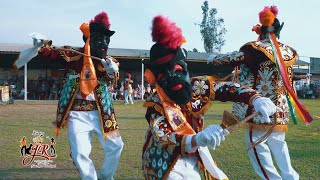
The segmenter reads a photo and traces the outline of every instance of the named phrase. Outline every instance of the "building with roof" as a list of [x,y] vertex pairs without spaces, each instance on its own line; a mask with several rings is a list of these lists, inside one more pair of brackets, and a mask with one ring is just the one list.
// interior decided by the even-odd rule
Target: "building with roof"
[[[35,81],[41,79],[52,79],[59,80],[63,77],[65,64],[58,63],[51,60],[41,58],[37,56],[30,61],[27,66],[23,67],[18,70],[13,69],[13,65],[15,61],[19,57],[19,53],[23,50],[34,46],[30,44],[22,44],[0,43],[0,84],[17,76],[19,77],[23,77],[24,87],[27,87],[27,80]],[[149,58],[149,50],[130,49],[112,48],[108,48],[108,54],[117,59],[120,63],[120,79],[123,79],[125,73],[129,72],[133,75],[134,81],[136,84],[142,84],[146,85],[143,75],[144,68],[142,61]],[[188,52],[187,61],[189,71],[191,76],[210,74],[214,74],[223,77],[229,74],[234,69],[227,67],[220,67],[218,68],[211,66],[206,63],[210,53]],[[299,59],[295,65],[295,74],[301,75],[304,74],[312,74],[311,78],[320,80],[320,58],[314,58],[310,63]]]

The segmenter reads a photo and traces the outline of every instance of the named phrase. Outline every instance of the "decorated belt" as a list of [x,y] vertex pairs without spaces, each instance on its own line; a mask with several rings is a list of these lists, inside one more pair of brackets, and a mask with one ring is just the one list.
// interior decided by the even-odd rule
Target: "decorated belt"
[[97,110],[97,106],[96,101],[92,101],[80,99],[75,99],[72,106],[71,107],[71,111],[90,111]]

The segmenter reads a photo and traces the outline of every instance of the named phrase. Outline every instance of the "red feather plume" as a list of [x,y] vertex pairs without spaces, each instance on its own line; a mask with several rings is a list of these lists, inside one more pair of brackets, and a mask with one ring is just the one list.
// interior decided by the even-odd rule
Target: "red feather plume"
[[275,15],[276,18],[278,14],[278,10],[277,6],[271,6],[270,8],[271,12]]
[[104,25],[108,28],[106,29],[110,29],[110,24],[108,16],[105,12],[102,12],[100,13],[94,17],[94,19],[90,21],[90,23],[92,22],[101,23],[106,24]]
[[259,14],[259,18],[260,22],[263,26],[270,27],[271,27],[278,13],[278,10],[276,6],[270,6],[272,7],[266,6]]
[[175,50],[182,45],[185,41],[185,39],[182,34],[182,30],[175,24],[177,23],[171,22],[168,18],[161,16],[156,16],[153,20],[152,33],[152,37],[153,41],[167,48]]

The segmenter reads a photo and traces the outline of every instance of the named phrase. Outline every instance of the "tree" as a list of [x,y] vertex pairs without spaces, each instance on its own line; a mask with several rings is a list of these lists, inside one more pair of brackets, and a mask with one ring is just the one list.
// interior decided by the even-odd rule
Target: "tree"
[[225,41],[224,36],[227,31],[224,26],[224,19],[216,17],[217,13],[217,9],[215,8],[209,9],[208,1],[206,0],[201,7],[202,9],[203,19],[201,23],[202,24],[198,24],[200,27],[200,33],[201,33],[204,46],[204,48],[207,53],[215,51],[219,51],[220,52],[222,47],[225,43]]

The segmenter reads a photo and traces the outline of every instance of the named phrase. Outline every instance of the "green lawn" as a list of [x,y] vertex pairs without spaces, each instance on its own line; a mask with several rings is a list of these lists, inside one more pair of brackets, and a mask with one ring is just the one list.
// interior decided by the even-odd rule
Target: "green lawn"
[[[17,102],[11,105],[0,105],[0,130],[1,134],[0,139],[0,178],[7,179],[79,179],[79,176],[75,168],[69,155],[69,149],[67,131],[63,130],[61,136],[56,139],[56,149],[58,156],[54,161],[57,167],[52,169],[23,167],[21,163],[22,157],[20,157],[20,141],[23,136],[26,136],[29,144],[32,137],[32,131],[37,130],[45,132],[47,136],[53,136],[53,129],[50,122],[55,118],[56,107],[57,101],[44,101],[40,102]],[[124,106],[119,102],[114,102],[116,113],[119,123],[121,135],[125,144],[119,166],[115,176],[116,179],[142,179],[141,162],[141,154],[144,137],[147,128],[147,124],[144,118],[145,110],[142,106],[142,102],[137,102],[133,105]],[[305,126],[299,119],[298,126],[290,122],[286,139],[288,144],[293,166],[300,175],[301,179],[320,179],[320,123],[316,116],[314,122],[309,126]],[[254,173],[249,161],[244,144],[244,130],[240,129],[226,137],[226,139],[219,148],[212,152],[213,157],[217,162],[219,167],[227,174],[230,179],[241,179],[245,180],[258,178]],[[231,110],[231,104],[227,103],[215,102],[209,111],[206,116],[206,124],[219,124],[222,117],[223,110]],[[101,166],[103,154],[102,148],[95,137],[93,139],[93,149],[91,155],[97,169]],[[320,100],[303,100],[303,102],[313,115],[320,115]]]

